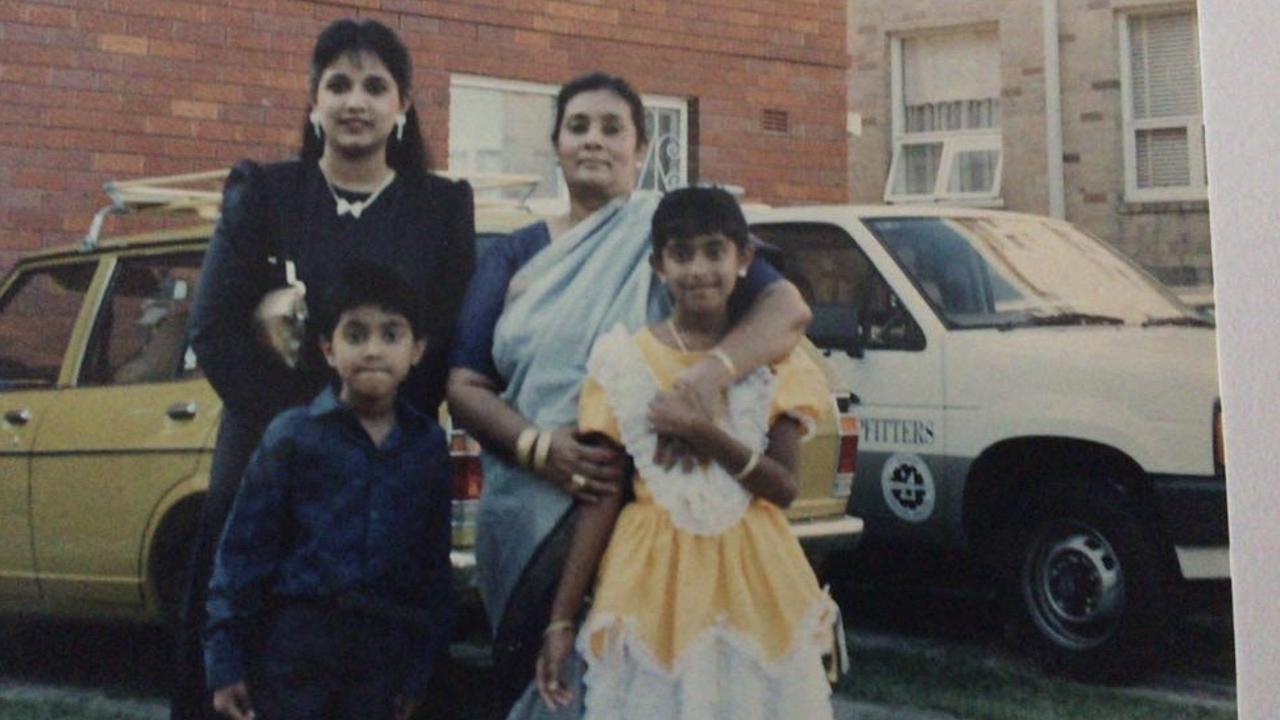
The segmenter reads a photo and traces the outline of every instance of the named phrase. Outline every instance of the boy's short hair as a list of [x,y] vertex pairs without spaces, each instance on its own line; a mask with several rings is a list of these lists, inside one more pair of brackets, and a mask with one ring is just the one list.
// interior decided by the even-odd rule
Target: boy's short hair
[[655,254],[661,254],[666,245],[673,239],[686,239],[698,236],[720,233],[732,240],[740,252],[749,244],[749,232],[745,218],[736,200],[728,191],[718,187],[692,186],[668,192],[659,202],[652,219],[652,241]]
[[330,339],[343,313],[364,306],[373,306],[387,312],[401,315],[406,318],[416,339],[424,339],[426,335],[425,319],[419,296],[399,272],[390,266],[357,259],[344,267],[337,282],[325,296],[317,314],[319,336]]

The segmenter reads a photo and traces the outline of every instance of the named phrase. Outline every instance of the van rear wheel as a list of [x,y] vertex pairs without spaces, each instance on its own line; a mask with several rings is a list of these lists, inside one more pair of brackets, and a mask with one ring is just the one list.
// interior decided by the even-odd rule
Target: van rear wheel
[[1152,529],[1139,517],[1126,509],[1123,495],[1100,484],[1080,483],[1069,489],[1055,491],[1036,502],[1022,532],[1016,573],[1017,597],[1023,628],[1047,665],[1079,679],[1108,682],[1127,682],[1148,668],[1162,638],[1168,615],[1168,573]]

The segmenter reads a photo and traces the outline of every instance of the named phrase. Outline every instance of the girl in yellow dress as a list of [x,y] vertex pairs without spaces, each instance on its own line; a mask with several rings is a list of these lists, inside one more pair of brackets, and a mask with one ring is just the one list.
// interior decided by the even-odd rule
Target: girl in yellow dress
[[[682,370],[700,361],[730,328],[729,294],[752,258],[745,220],[733,196],[715,188],[689,188],[668,193],[654,213],[652,264],[674,299],[672,316],[631,336],[620,326],[598,339],[588,362],[589,376],[580,395],[579,431],[622,445],[635,463],[634,500],[626,505],[618,494],[582,508],[537,665],[537,688],[550,711],[571,705],[573,692],[564,681],[564,663],[575,647],[574,621],[598,564],[599,571],[590,612],[576,636],[576,650],[586,661],[585,717],[616,720],[789,718],[815,720],[833,716],[821,655],[830,645],[835,605],[821,589],[782,511],[795,498],[797,449],[830,401],[821,371],[798,350],[776,364],[748,374],[728,389],[715,422],[670,390]],[[705,460],[674,462],[658,453],[657,435],[676,438]]]

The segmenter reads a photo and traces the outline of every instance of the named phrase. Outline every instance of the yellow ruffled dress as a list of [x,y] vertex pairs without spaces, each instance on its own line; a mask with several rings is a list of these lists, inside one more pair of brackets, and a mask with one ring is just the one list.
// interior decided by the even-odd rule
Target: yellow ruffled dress
[[[831,717],[830,690],[820,657],[830,646],[836,607],[819,585],[781,509],[768,501],[751,496],[714,462],[686,474],[678,468],[666,472],[651,463],[655,440],[643,415],[655,391],[669,388],[679,373],[699,361],[704,353],[679,351],[662,344],[646,329],[632,336],[619,327],[604,336],[594,347],[580,401],[579,428],[602,432],[626,446],[636,464],[635,500],[623,509],[601,563],[592,608],[576,642],[586,662],[586,718],[708,720],[713,718],[815,720]],[[765,449],[769,425],[781,414],[796,417],[810,429],[830,402],[822,372],[798,350],[783,362],[749,375],[728,391],[728,413],[722,427],[750,447]]]

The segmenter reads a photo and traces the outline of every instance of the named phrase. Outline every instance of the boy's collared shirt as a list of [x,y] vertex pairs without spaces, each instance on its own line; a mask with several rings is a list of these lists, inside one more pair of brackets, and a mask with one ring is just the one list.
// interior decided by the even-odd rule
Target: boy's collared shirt
[[396,403],[397,425],[377,448],[352,411],[338,400],[333,388],[327,388],[310,404],[285,411],[271,423],[251,460],[222,537],[209,590],[205,650],[208,685],[214,689],[245,679],[245,649],[272,602],[354,599],[365,610],[382,611],[405,622],[414,639],[416,666],[406,669],[405,695],[419,698],[435,657],[446,650],[453,613],[452,578],[448,556],[451,540],[451,486],[448,448],[442,428],[401,400]]

